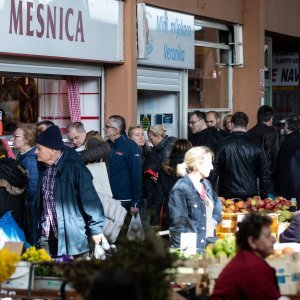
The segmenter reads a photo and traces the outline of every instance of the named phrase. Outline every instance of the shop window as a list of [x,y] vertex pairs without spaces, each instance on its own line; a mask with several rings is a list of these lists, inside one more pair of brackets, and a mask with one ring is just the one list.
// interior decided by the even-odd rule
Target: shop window
[[64,132],[68,124],[75,121],[82,121],[88,130],[100,130],[100,89],[99,78],[90,78],[78,79],[74,77],[69,77],[53,79],[27,77],[3,76],[0,79],[0,107],[3,117],[3,135],[9,135],[13,133],[18,122],[30,123],[34,123],[48,118],[61,128],[62,132]]
[[228,73],[228,67],[226,63],[228,60],[228,52],[223,51],[220,49],[201,47],[196,47],[195,52],[195,68],[196,69],[189,71],[189,109],[208,108],[225,108],[229,107],[229,98],[228,84],[229,80]]
[[0,108],[2,112],[3,130],[3,134],[9,134],[13,133],[18,122],[36,122],[38,115],[38,94],[36,81],[32,78],[28,77],[8,77],[2,76],[0,79]]
[[231,77],[232,59],[232,52],[231,48],[233,43],[232,38],[232,30],[228,27],[226,25],[196,20],[195,23],[195,70],[189,70],[188,77],[188,94],[189,98],[188,105],[188,110],[201,109],[206,110],[215,109],[221,111],[230,111],[232,103],[231,97],[232,93],[231,89],[232,75]]

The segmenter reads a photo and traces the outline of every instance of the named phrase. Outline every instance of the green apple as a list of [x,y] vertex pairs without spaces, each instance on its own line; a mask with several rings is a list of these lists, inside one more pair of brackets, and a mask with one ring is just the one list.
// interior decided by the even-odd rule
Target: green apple
[[213,247],[213,253],[216,254],[218,252],[223,250],[223,241],[220,239],[216,241]]
[[215,254],[216,259],[217,258],[227,258],[227,253],[225,251],[221,250],[219,251]]

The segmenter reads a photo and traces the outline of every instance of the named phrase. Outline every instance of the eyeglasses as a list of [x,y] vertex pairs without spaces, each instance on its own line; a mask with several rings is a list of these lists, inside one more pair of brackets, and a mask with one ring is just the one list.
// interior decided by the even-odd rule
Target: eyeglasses
[[201,120],[204,120],[201,118],[195,121],[189,121],[188,124],[194,126],[195,124],[196,123]]
[[116,127],[111,126],[107,124],[105,124],[105,129],[111,128],[116,129]]
[[12,137],[12,139],[15,139],[19,137],[23,137],[23,135],[19,135],[13,134]]

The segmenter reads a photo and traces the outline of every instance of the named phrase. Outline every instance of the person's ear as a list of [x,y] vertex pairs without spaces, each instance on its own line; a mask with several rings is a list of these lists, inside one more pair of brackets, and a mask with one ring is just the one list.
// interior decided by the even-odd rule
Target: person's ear
[[251,249],[255,250],[257,249],[256,240],[255,241],[254,237],[250,236],[247,238],[248,245],[249,245]]

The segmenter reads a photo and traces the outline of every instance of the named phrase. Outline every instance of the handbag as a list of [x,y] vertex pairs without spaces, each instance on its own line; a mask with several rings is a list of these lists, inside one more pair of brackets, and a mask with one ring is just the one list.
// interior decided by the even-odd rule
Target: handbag
[[103,195],[107,195],[111,197],[113,196],[112,193],[109,180],[106,166],[105,162],[98,162],[94,163],[88,164],[86,166],[90,171],[93,177],[93,183],[97,193],[101,193]]
[[103,229],[103,233],[104,235],[110,243],[114,243],[118,236],[123,225],[127,212],[125,208],[121,205],[120,201],[115,200],[113,197],[109,181],[106,165],[104,162],[99,162],[86,165],[90,171],[93,176],[93,183],[96,191],[99,197],[103,207],[105,218]]

